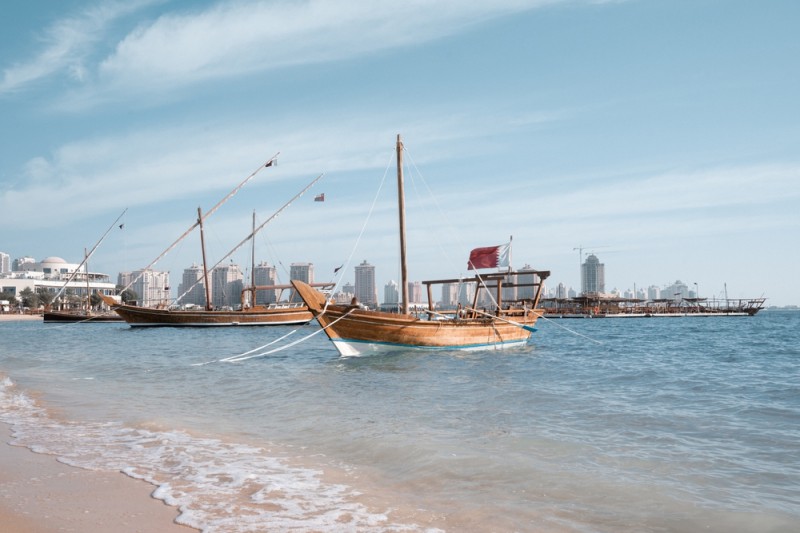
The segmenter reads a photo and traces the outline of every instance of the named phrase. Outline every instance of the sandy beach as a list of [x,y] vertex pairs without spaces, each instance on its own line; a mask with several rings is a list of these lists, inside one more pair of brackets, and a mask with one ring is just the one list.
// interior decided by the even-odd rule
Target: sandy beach
[[11,428],[0,422],[0,522],[3,533],[89,532],[191,533],[194,529],[176,524],[174,520],[178,514],[177,510],[150,496],[155,487],[143,482],[132,479],[121,473],[102,473],[73,468],[58,462],[55,457],[31,452],[26,448],[9,445]]
[[0,322],[7,321],[5,322],[18,321],[42,321],[43,319],[42,315],[33,315],[13,313],[0,313]]

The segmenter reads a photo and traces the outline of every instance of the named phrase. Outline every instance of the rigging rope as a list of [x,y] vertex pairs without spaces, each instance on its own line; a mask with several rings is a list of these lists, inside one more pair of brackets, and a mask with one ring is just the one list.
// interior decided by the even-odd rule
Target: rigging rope
[[[339,270],[341,273],[339,279],[335,284],[330,294],[335,294],[348,269],[356,250],[365,231],[368,223],[373,213],[382,189],[384,185],[392,162],[391,156],[388,163],[378,189],[372,203],[369,211],[354,245],[345,263]],[[322,313],[326,311],[331,300],[327,297]]]

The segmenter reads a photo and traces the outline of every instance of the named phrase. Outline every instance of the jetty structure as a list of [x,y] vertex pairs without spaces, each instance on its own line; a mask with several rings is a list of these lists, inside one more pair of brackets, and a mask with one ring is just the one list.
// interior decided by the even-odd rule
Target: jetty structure
[[675,317],[754,316],[763,308],[766,298],[733,299],[696,298],[664,299],[647,300],[630,298],[607,297],[589,294],[571,298],[542,298],[541,307],[546,318],[630,318]]

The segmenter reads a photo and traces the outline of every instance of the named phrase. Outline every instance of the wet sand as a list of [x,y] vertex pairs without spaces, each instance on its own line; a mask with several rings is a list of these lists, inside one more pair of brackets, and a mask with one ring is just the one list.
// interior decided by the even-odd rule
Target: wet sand
[[132,479],[121,473],[89,471],[71,467],[58,462],[54,456],[34,453],[26,448],[9,445],[11,428],[0,422],[0,529],[5,533],[46,533],[60,531],[74,532],[163,533],[193,533],[194,529],[176,524],[177,510],[150,496],[155,487],[142,481]]

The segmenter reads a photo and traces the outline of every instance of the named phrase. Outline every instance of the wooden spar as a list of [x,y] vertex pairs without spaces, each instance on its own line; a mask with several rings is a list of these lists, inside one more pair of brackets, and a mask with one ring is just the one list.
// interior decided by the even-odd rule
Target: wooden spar
[[274,165],[279,153],[276,153],[272,158],[262,165],[241,182],[204,215],[199,216],[197,221],[191,226],[159,255],[145,267],[141,271],[141,273],[119,292],[123,292],[129,288],[134,284],[143,276],[144,272],[153,266],[178,244],[190,233],[196,228],[203,219],[208,217],[221,207],[224,203],[237,193],[241,188],[261,170]]
[[[255,307],[256,303],[256,295],[255,268],[255,238],[253,237],[251,244],[251,285],[252,289],[251,294],[251,300],[250,305]],[[254,209],[252,220],[252,227],[253,235],[255,235],[256,213]],[[242,301],[242,305],[244,308],[244,301]]]
[[90,252],[86,254],[83,260],[73,272],[53,298],[53,301],[58,298],[67,286],[70,281],[72,281],[81,267],[83,267],[91,256],[106,237],[111,230],[127,211],[126,207],[121,214],[117,218],[109,227],[100,239],[95,244]]
[[86,285],[87,291],[86,310],[86,314],[89,315],[91,311],[90,288],[89,276],[88,265],[88,253],[86,247],[84,250],[84,254],[87,259],[84,267],[85,271]]
[[[320,174],[301,191],[274,213],[270,217],[257,227],[246,237],[241,241],[214,265],[209,270],[213,270],[232,255],[243,245],[250,239],[254,239],[255,235],[269,223],[273,220],[296,200],[304,194],[318,181],[324,176],[324,174]],[[188,288],[186,288],[182,294],[178,296],[177,300],[179,300],[191,290],[199,281],[197,281]]]
[[397,171],[398,193],[399,226],[400,240],[401,276],[402,293],[402,314],[409,314],[409,300],[407,270],[406,247],[405,211],[404,196],[404,185],[402,165],[403,161],[402,155],[403,147],[400,134],[397,134],[397,144],[396,148],[397,154]]
[[205,287],[205,307],[208,312],[212,309],[210,293],[210,287],[208,277],[208,272],[206,258],[206,251],[204,243],[204,239],[203,218],[201,208],[198,206],[198,224],[200,228],[201,251],[202,255],[203,271],[203,276]]

